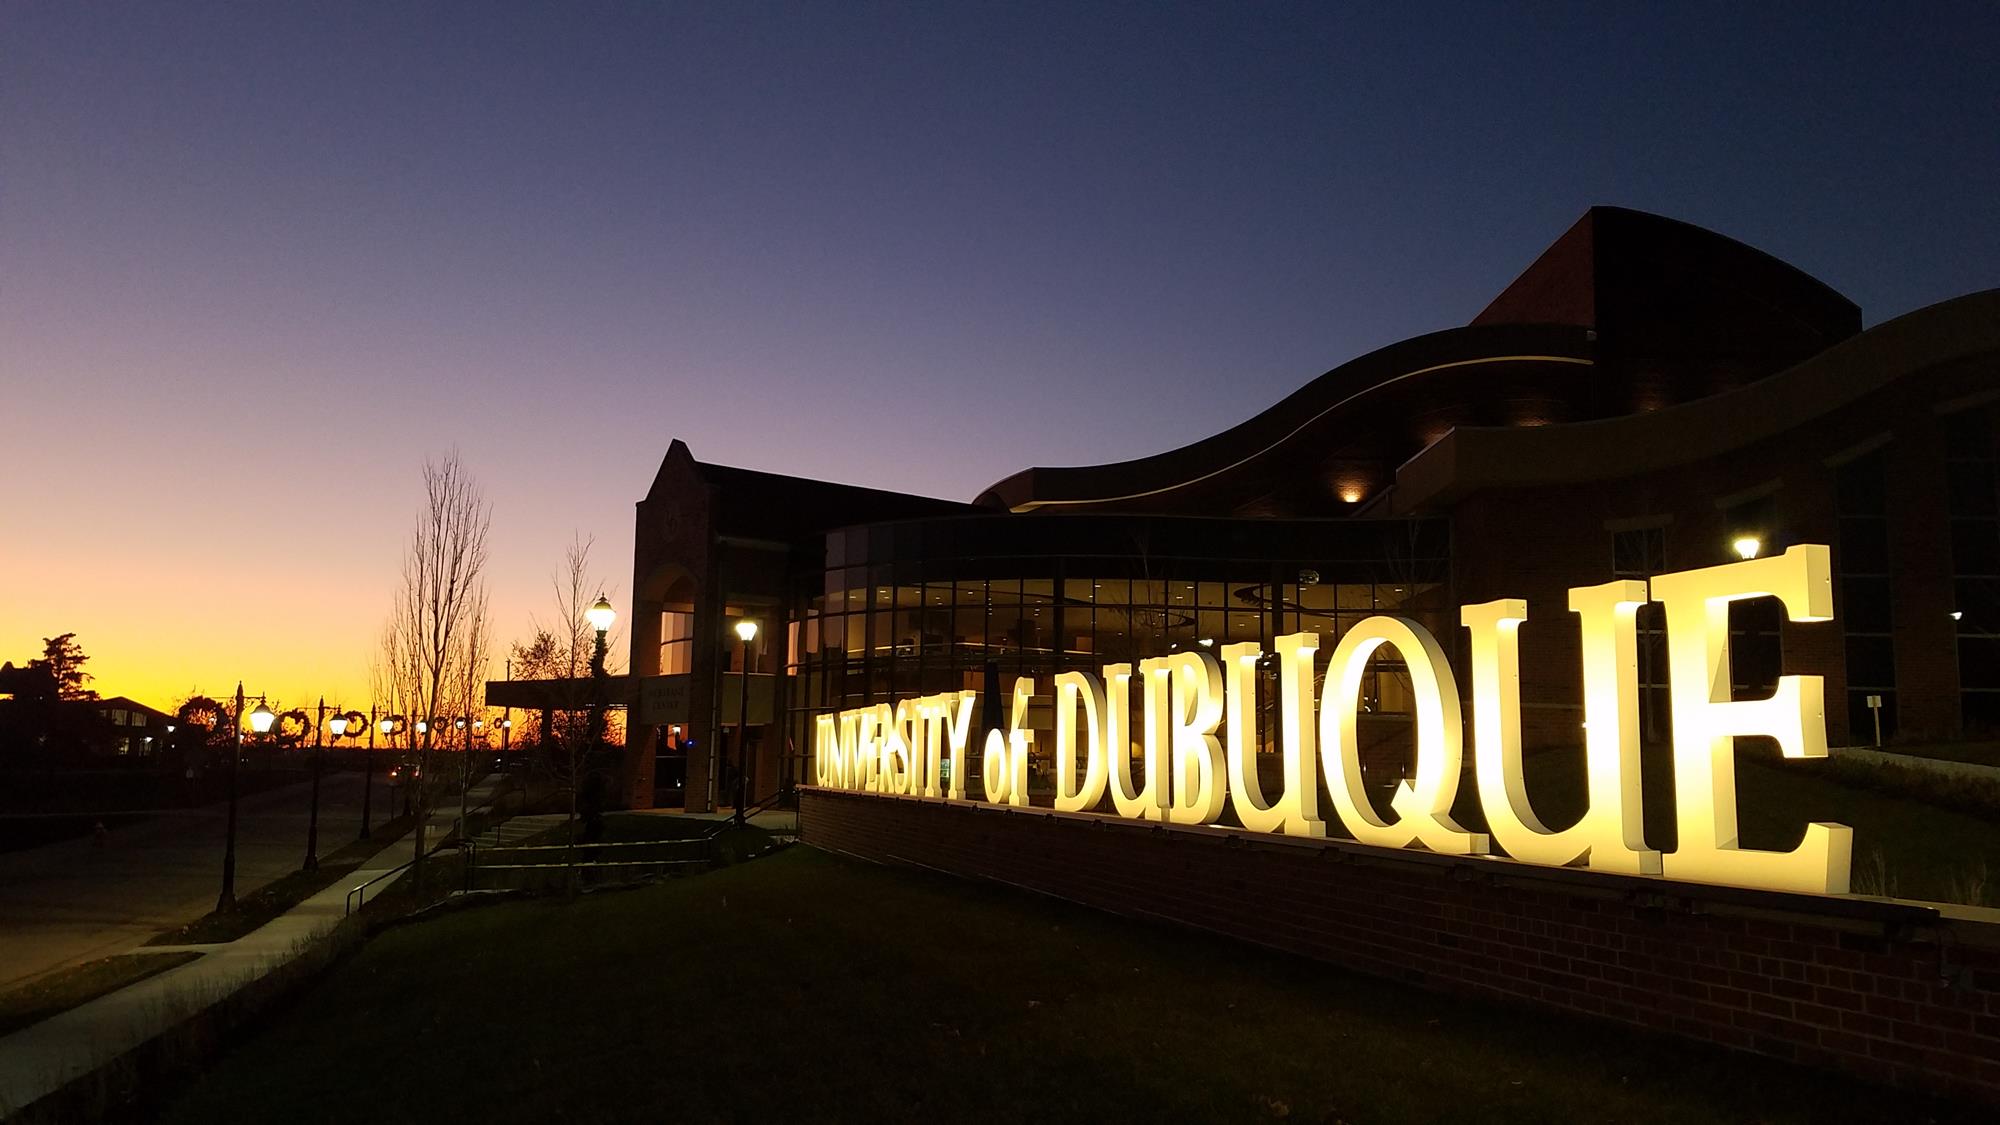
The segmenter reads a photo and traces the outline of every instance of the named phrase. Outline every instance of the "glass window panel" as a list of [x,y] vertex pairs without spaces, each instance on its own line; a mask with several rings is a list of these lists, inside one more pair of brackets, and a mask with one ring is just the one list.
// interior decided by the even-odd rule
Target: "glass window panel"
[[1954,571],[1963,575],[2000,575],[2000,521],[1988,520],[1953,520],[1951,531]]
[[1885,578],[1846,578],[1840,584],[1841,604],[1836,611],[1838,618],[1844,622],[1848,633],[1885,633],[1890,630],[1892,621],[1890,582]]
[[1842,515],[1884,515],[1887,511],[1885,479],[1881,451],[1876,451],[1841,466],[1836,473],[1836,500],[1838,512]]
[[1095,601],[1095,589],[1097,581],[1091,578],[1068,578],[1063,582],[1062,595],[1068,605],[1073,608],[1079,605],[1088,607]]
[[1980,634],[2000,633],[2000,578],[1961,577],[1954,580],[1955,601],[1953,609],[1962,615],[1957,619],[1958,631]]
[[1972,636],[1959,636],[1958,643],[1960,684],[1963,688],[2000,689],[2000,637]]
[[1664,526],[1615,532],[1613,536],[1613,561],[1614,573],[1627,576],[1648,577],[1664,570]]
[[1943,421],[1946,437],[1947,457],[1959,460],[1986,460],[1992,457],[1992,425],[1984,410],[1975,408],[1956,412],[1946,416]]
[[1960,461],[1948,463],[1948,510],[1954,517],[1993,516],[1996,512],[1996,491],[1993,465],[1989,462]]
[[1879,518],[1844,517],[1839,522],[1839,567],[1844,574],[1887,574],[1890,568],[1888,546],[1887,521]]
[[1889,637],[1861,636],[1848,636],[1845,642],[1847,679],[1851,688],[1891,688],[1895,685],[1893,647]]
[[953,643],[961,661],[968,659],[980,659],[986,645],[987,611],[985,583],[977,581],[962,581],[955,584],[956,597],[953,624]]
[[1962,725],[1966,732],[1977,735],[1990,735],[2000,730],[2000,691],[1983,691],[1979,692],[1966,692],[1961,695]]
[[1402,582],[1381,583],[1376,586],[1376,607],[1379,612],[1399,610],[1410,599],[1412,587]]
[[1227,616],[1226,640],[1230,643],[1249,641],[1264,641],[1263,632],[1263,615],[1255,612],[1232,611]]
[[1302,630],[1330,637],[1335,631],[1339,585],[1324,583],[1301,588],[1298,595],[1298,627]]
[[1195,631],[1198,639],[1207,639],[1221,643],[1228,636],[1227,613],[1220,609],[1212,608],[1202,608],[1197,614]]

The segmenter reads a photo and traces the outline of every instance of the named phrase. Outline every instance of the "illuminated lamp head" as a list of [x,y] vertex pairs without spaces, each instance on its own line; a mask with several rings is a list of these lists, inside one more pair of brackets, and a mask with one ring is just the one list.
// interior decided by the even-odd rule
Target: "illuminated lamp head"
[[596,602],[586,611],[585,615],[592,628],[600,634],[606,632],[615,621],[616,612],[605,596],[601,595]]

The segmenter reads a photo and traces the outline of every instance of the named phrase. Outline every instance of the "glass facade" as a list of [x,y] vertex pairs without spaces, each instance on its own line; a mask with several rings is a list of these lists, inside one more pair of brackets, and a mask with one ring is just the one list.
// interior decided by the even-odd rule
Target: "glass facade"
[[[981,693],[980,730],[1004,725],[1008,690],[1017,676],[1036,677],[1041,708],[1029,724],[1047,730],[1050,676],[1069,669],[1098,672],[1105,663],[1136,662],[1185,648],[1256,640],[1269,652],[1274,637],[1303,630],[1322,634],[1321,665],[1346,629],[1373,613],[1411,615],[1450,645],[1457,631],[1457,607],[1449,587],[1449,537],[1442,521],[1262,521],[1138,516],[984,515],[872,525],[828,533],[824,568],[794,593],[788,665],[788,743],[796,760],[810,753],[814,716],[908,696],[970,689]],[[1363,704],[1389,714],[1407,708],[1403,682],[1392,654],[1377,661]]]

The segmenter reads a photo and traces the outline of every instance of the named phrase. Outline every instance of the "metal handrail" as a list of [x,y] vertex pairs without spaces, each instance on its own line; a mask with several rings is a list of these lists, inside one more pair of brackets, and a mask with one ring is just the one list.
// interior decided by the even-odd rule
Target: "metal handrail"
[[636,841],[585,842],[579,841],[574,844],[522,845],[488,844],[484,849],[487,853],[496,852],[567,850],[572,847],[595,849],[647,847],[682,845],[705,845],[711,842],[711,836],[704,836]]
[[[350,915],[357,909],[365,905],[365,893],[367,888],[380,881],[402,873],[414,864],[414,859],[380,874],[350,889],[346,896],[344,915]],[[354,899],[357,894],[362,895],[362,900],[358,905]]]
[[[741,812],[742,819],[747,823],[748,818],[768,809],[787,795],[787,790],[782,788],[752,803]],[[700,838],[711,839],[720,835],[725,829],[734,826],[735,816],[717,821],[715,826]]]
[[[473,813],[492,810],[497,802],[514,789],[508,788],[488,798],[486,803],[466,811],[465,816],[454,818],[453,823],[457,837],[455,841],[449,833],[442,836],[426,853],[427,858],[446,847],[449,841],[462,850],[473,850],[474,844],[465,833],[466,821]],[[381,873],[350,889],[345,897],[344,915],[350,915],[366,904],[366,889],[378,882],[402,874],[415,864],[413,859]],[[468,880],[471,872],[472,863],[468,862]],[[361,901],[355,902],[358,894]]]

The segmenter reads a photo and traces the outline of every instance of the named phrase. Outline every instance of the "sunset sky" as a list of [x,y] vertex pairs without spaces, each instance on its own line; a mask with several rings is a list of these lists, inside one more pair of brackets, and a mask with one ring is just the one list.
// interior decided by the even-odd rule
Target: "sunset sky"
[[960,499],[1028,464],[1094,463],[1157,452],[1239,422],[1338,362],[1410,335],[1463,323],[1593,203],[1621,204],[1696,222],[1776,254],[1856,299],[1870,324],[2000,279],[2000,6],[1675,4],[1644,14],[1623,5],[1000,5],[996,4],[0,4],[0,660],[37,657],[43,636],[77,632],[101,690],[170,708],[194,688],[367,706],[366,667],[419,505],[422,461],[456,447],[492,500],[492,611],[501,639],[525,637],[573,532],[594,536],[607,592],[625,609],[633,506],[676,435],[703,459]]

